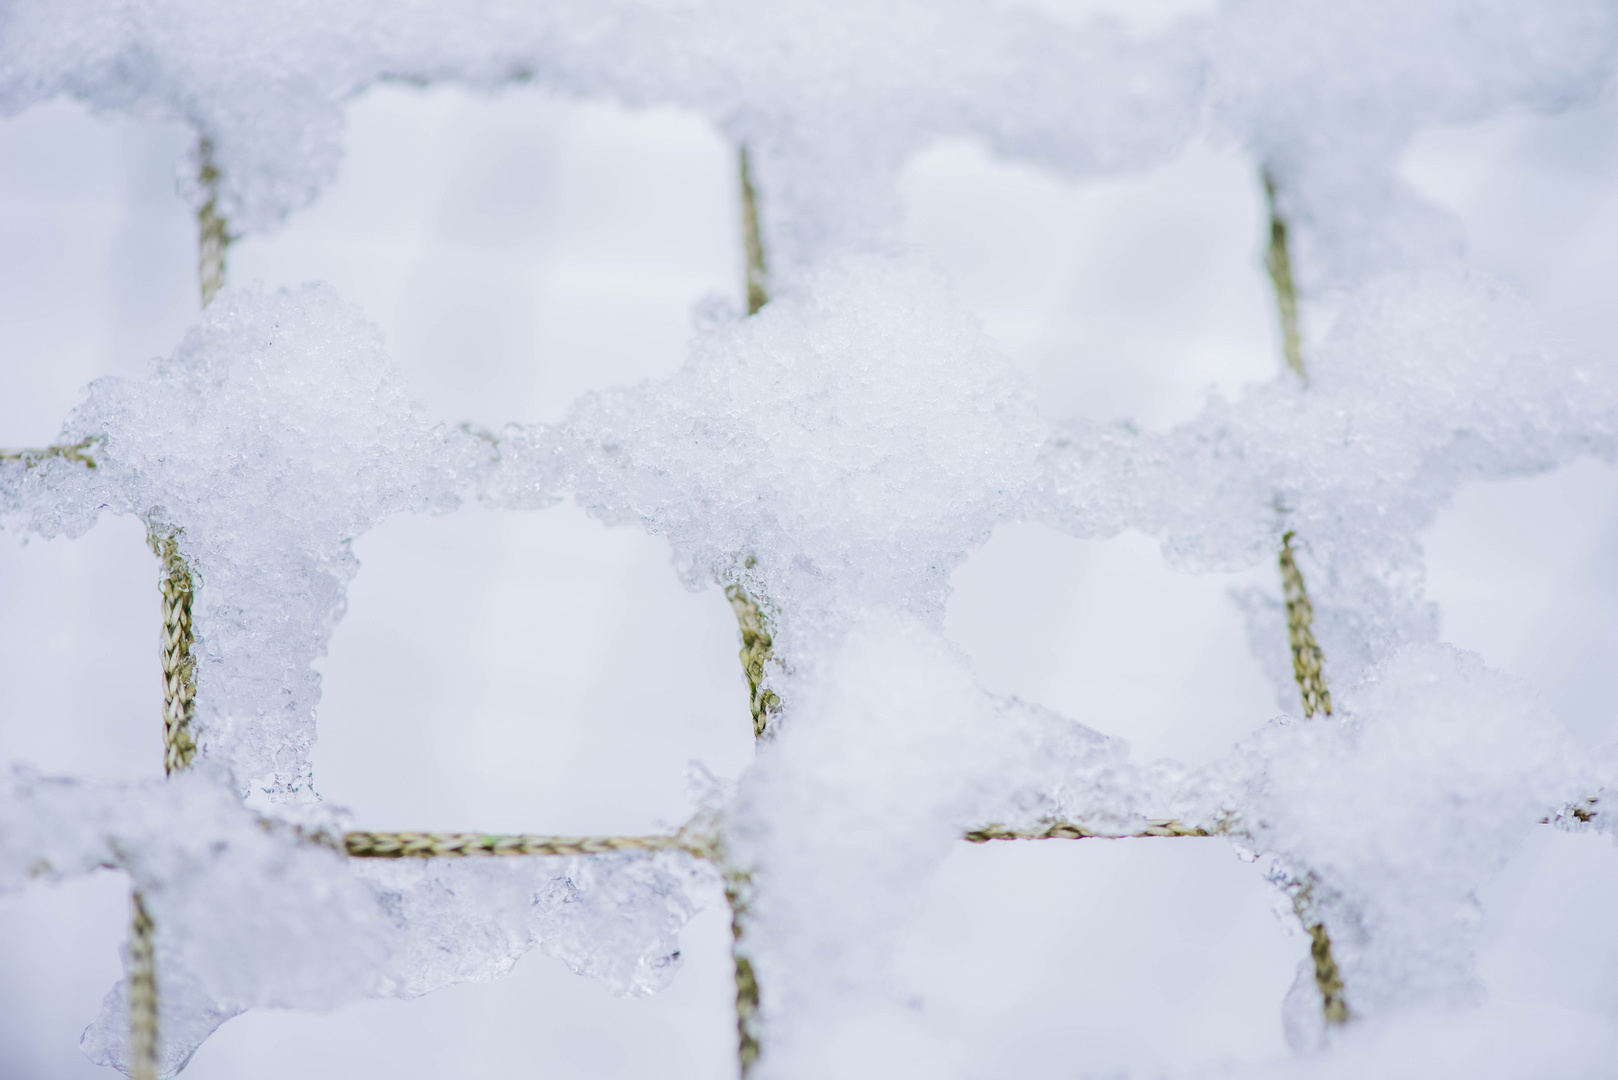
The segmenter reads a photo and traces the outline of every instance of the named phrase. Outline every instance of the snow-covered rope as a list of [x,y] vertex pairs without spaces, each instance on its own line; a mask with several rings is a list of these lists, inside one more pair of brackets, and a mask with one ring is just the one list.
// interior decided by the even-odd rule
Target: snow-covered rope
[[129,956],[128,991],[127,997],[131,1039],[131,1080],[156,1080],[158,1055],[158,1006],[155,963],[154,925],[145,907],[143,895],[137,890],[131,893],[132,919],[128,948]]
[[162,563],[163,571],[160,583],[163,616],[161,646],[161,658],[164,687],[163,718],[164,759],[165,773],[171,775],[190,766],[198,751],[190,729],[195,711],[196,674],[192,651],[194,641],[192,617],[194,590],[193,576],[178,548],[178,530],[149,529],[148,543]]
[[748,150],[745,143],[739,146],[738,155],[746,263],[745,282],[748,315],[756,314],[768,301],[767,270],[757,206],[757,194],[752,181]]
[[1265,169],[1262,174],[1269,216],[1269,241],[1265,258],[1265,265],[1274,287],[1282,335],[1284,356],[1288,367],[1302,379],[1307,379],[1302,356],[1301,336],[1286,220],[1278,211],[1276,183],[1269,170]]
[[631,851],[682,850],[701,857],[708,857],[709,848],[681,834],[640,836],[571,837],[524,834],[393,832],[354,831],[344,834],[343,847],[349,856],[359,858],[497,857],[508,856],[579,856]]
[[[1313,608],[1291,544],[1296,534],[1290,530],[1283,535],[1278,559],[1287,619],[1288,640],[1305,720],[1319,713],[1329,718],[1332,714],[1331,696],[1325,680],[1323,654],[1313,634]],[[1264,262],[1272,282],[1282,334],[1283,353],[1287,366],[1307,385],[1286,221],[1277,206],[1277,184],[1267,168],[1261,173],[1269,216],[1269,241]],[[1341,1025],[1349,1019],[1342,976],[1332,952],[1330,938],[1324,922],[1312,917],[1309,904],[1310,884],[1300,883],[1292,890],[1294,911],[1310,937],[1311,962],[1326,1024]]]
[[198,180],[208,197],[197,213],[199,231],[198,272],[202,307],[207,307],[226,282],[226,253],[231,240],[226,221],[217,210],[221,174],[214,162],[212,140],[204,135],[198,143]]
[[1332,716],[1332,701],[1323,673],[1323,655],[1312,632],[1313,610],[1302,575],[1297,566],[1292,545],[1294,533],[1289,531],[1284,534],[1279,560],[1287,618],[1288,638],[1292,657],[1294,674],[1302,699],[1304,715],[1307,720],[1318,712],[1326,716]]
[[93,469],[98,466],[90,448],[100,440],[92,436],[70,445],[64,444],[53,445],[41,448],[19,449],[0,449],[0,462],[17,462],[22,464],[25,470],[34,468],[53,458],[59,458]]
[[768,730],[769,722],[779,705],[779,696],[763,686],[764,664],[772,658],[773,639],[767,628],[765,618],[759,606],[740,585],[733,584],[726,587],[725,594],[735,613],[741,634],[742,646],[739,654],[749,687],[749,703],[755,738],[762,738]]

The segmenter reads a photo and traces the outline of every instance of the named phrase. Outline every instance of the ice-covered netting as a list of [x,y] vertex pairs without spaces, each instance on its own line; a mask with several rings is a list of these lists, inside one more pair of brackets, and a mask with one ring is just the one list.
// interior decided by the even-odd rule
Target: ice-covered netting
[[[1413,132],[1428,124],[1476,119],[1513,107],[1553,110],[1592,98],[1608,82],[1618,45],[1618,16],[1608,0],[1575,0],[1549,5],[1503,0],[1226,1],[1210,13],[1184,17],[1152,35],[1132,34],[1105,17],[1073,23],[1016,3],[931,2],[750,4],[731,0],[442,4],[338,0],[312,7],[277,2],[243,7],[195,1],[79,0],[69,5],[30,0],[10,5],[0,24],[0,108],[8,112],[65,93],[103,109],[180,119],[196,128],[221,172],[217,209],[236,231],[263,231],[312,199],[337,174],[346,101],[378,81],[452,82],[485,90],[528,81],[564,93],[695,109],[733,139],[752,146],[765,192],[766,230],[778,270],[808,267],[830,252],[878,243],[892,234],[897,206],[892,180],[911,155],[942,137],[963,136],[1069,176],[1133,168],[1165,160],[1201,127],[1241,141],[1276,179],[1283,208],[1302,234],[1308,285],[1354,285],[1384,271],[1453,259],[1463,242],[1458,225],[1395,178],[1398,157]],[[192,161],[183,180],[198,208],[212,197]]]
[[[492,444],[424,419],[363,319],[321,286],[281,294],[226,290],[177,351],[143,379],[94,383],[62,439],[93,451],[94,468],[65,453],[0,464],[9,527],[48,534],[81,532],[106,508],[176,529],[196,573],[201,771],[158,786],[111,789],[17,774],[7,787],[5,884],[110,864],[131,873],[155,925],[166,1067],[176,1067],[217,1023],[252,1005],[323,1007],[360,994],[407,994],[499,973],[535,943],[623,991],[652,990],[673,972],[676,928],[718,888],[685,850],[569,860],[355,861],[341,857],[341,822],[313,804],[307,765],[320,656],[355,568],[345,541],[391,511],[444,509],[473,484],[503,506],[544,506],[568,490],[607,522],[637,522],[669,539],[685,580],[742,582],[768,611],[780,658],[769,677],[787,705],[756,766],[706,808],[709,855],[748,883],[742,947],[762,985],[763,1075],[852,1074],[901,1053],[935,1061],[938,1036],[888,982],[886,960],[932,869],[960,836],[994,825],[1004,834],[1130,835],[1175,817],[1179,833],[1227,832],[1266,863],[1306,925],[1329,932],[1349,1009],[1362,1018],[1469,999],[1475,891],[1532,825],[1600,790],[1604,780],[1525,690],[1432,640],[1414,536],[1461,481],[1541,469],[1612,446],[1607,376],[1557,358],[1525,307],[1496,284],[1456,278],[1387,281],[1366,289],[1313,362],[1307,391],[1289,374],[1168,433],[1052,427],[1035,412],[1025,386],[931,269],[912,257],[859,256],[822,265],[752,319],[711,307],[684,367],[664,380],[585,396],[560,426],[508,427]],[[939,630],[950,571],[999,523],[1034,516],[1086,534],[1144,527],[1192,570],[1271,559],[1283,529],[1309,537],[1322,636],[1341,708],[1331,723],[1278,721],[1203,771],[1132,762],[1123,743],[1031,705],[985,694]],[[1306,962],[1287,1010],[1297,1043],[1320,1041],[1319,971]],[[86,1038],[97,1059],[125,1062],[122,990]],[[271,793],[262,817],[238,799],[254,783]],[[1286,652],[1275,631],[1254,641],[1280,664]],[[295,709],[265,706],[291,688]]]
[[170,536],[201,585],[194,614],[198,692],[194,736],[216,763],[228,766],[242,792],[261,791],[274,800],[307,798],[319,681],[310,664],[324,654],[356,565],[348,544],[388,515],[403,510],[447,510],[457,504],[456,488],[479,460],[473,439],[429,423],[404,387],[373,326],[325,287],[310,286],[293,293],[230,292],[216,302],[171,358],[155,361],[141,379],[106,378],[93,384],[63,430],[63,444],[90,443],[95,468],[59,456],[32,467],[0,464],[0,523],[44,536],[80,536],[104,512],[135,515],[157,535]]
[[844,0],[761,5],[741,2],[667,3],[639,0],[459,4],[341,0],[312,7],[278,3],[233,8],[199,0],[154,5],[139,0],[88,0],[67,10],[50,3],[14,3],[0,27],[0,107],[9,112],[57,94],[72,94],[98,107],[185,120],[210,139],[221,173],[220,210],[237,230],[261,231],[308,202],[339,168],[344,104],[377,81],[452,82],[487,89],[527,81],[569,94],[609,96],[632,106],[678,105],[699,111],[735,140],[751,144],[768,198],[771,251],[779,266],[805,264],[826,252],[881,240],[892,226],[896,172],[914,151],[945,135],[975,136],[1004,151],[1080,172],[1138,165],[1172,153],[1196,124],[1198,65],[1187,34],[1178,28],[1156,41],[1137,41],[1106,19],[1075,28],[1032,9],[954,0],[867,4]]
[[[714,892],[714,877],[682,852],[452,865],[353,861],[343,852],[341,817],[319,807],[309,768],[320,682],[311,664],[323,654],[356,567],[350,540],[394,511],[449,509],[484,453],[477,439],[427,423],[384,354],[375,328],[321,285],[290,292],[226,291],[171,358],[154,362],[146,378],[99,380],[65,427],[64,445],[87,444],[84,453],[0,462],[0,519],[14,532],[77,536],[103,511],[135,514],[177,543],[196,580],[197,739],[202,771],[176,774],[170,783],[118,788],[16,774],[7,779],[0,809],[0,891],[103,866],[127,871],[155,930],[162,1072],[173,1073],[221,1021],[255,1006],[325,1008],[363,994],[416,995],[449,983],[496,976],[536,945],[623,994],[646,993],[663,985],[678,965],[677,931]],[[120,985],[84,1041],[93,1059],[129,1067],[127,989]],[[265,807],[268,817],[247,809],[243,795]]]
[[[681,578],[694,588],[712,579],[742,584],[769,614],[776,653],[806,664],[866,609],[905,612],[936,628],[942,619],[949,574],[1002,521],[1014,520],[1048,430],[1016,373],[971,317],[956,306],[939,275],[919,260],[858,257],[824,265],[752,319],[725,308],[710,309],[686,363],[668,379],[585,395],[559,427],[507,428],[489,495],[503,505],[535,505],[559,488],[574,491],[581,504],[610,525],[635,521],[670,541]],[[771,685],[790,673],[772,664]]]
[[[1438,633],[1437,610],[1426,598],[1419,536],[1464,483],[1545,471],[1589,454],[1611,461],[1618,450],[1618,387],[1611,364],[1581,361],[1557,350],[1531,306],[1508,287],[1480,274],[1388,275],[1350,295],[1329,337],[1310,357],[1308,386],[1288,374],[1229,398],[1211,396],[1199,417],[1167,432],[1069,423],[1046,449],[1035,515],[1078,536],[1107,536],[1130,526],[1160,538],[1169,563],[1194,572],[1240,568],[1273,558],[1284,532],[1295,531],[1307,553],[1317,633],[1337,684],[1350,687],[1372,666],[1406,644],[1432,642]],[[1285,664],[1284,621],[1278,602],[1252,594],[1247,599],[1256,654],[1269,665],[1285,708],[1296,709],[1298,698]]]
[[[0,892],[105,867],[128,873],[154,923],[161,1015],[160,1073],[171,1076],[220,1023],[252,1007],[326,1009],[362,996],[414,996],[457,982],[496,977],[536,946],[622,994],[646,994],[664,986],[678,967],[678,930],[714,892],[713,875],[681,853],[536,860],[377,861],[348,859],[341,851],[341,815],[315,810],[291,819],[258,815],[243,805],[224,773],[206,766],[157,783],[115,785],[42,777],[20,767],[0,775]],[[108,995],[100,1018],[85,1032],[84,1050],[95,1061],[128,1067],[127,979]]]
[[1280,207],[1299,240],[1302,283],[1308,288],[1353,287],[1385,272],[1454,264],[1464,252],[1465,237],[1458,221],[1417,194],[1397,175],[1400,158],[1414,133],[1432,125],[1476,120],[1514,108],[1555,112],[1594,98],[1608,85],[1618,56],[1618,8],[1608,0],[1569,0],[1552,4],[1494,0],[1225,0],[1207,26],[1205,53],[1210,73],[1208,96],[1210,124],[1240,141],[1275,180]]
[[[228,230],[264,230],[312,198],[337,170],[344,102],[381,79],[498,87],[524,80],[566,93],[693,108],[750,151],[777,295],[751,318],[716,301],[702,309],[687,363],[666,379],[585,394],[560,425],[513,425],[486,435],[437,423],[410,395],[371,325],[321,285],[283,293],[225,289],[176,351],[141,378],[97,381],[53,448],[0,456],[0,527],[24,534],[78,536],[106,509],[145,521],[196,641],[171,650],[179,676],[194,672],[197,769],[165,784],[105,786],[13,772],[0,778],[0,889],[105,866],[129,873],[155,954],[164,1069],[173,1071],[220,1022],[250,1006],[317,1007],[497,975],[536,944],[625,994],[656,990],[675,971],[678,928],[723,886],[734,916],[742,1064],[765,1078],[953,1073],[948,1039],[890,983],[889,959],[932,871],[959,838],[1228,835],[1267,872],[1313,945],[1285,1009],[1292,1045],[1342,1050],[1278,1067],[1292,1075],[1384,1071],[1418,1011],[1474,1005],[1475,892],[1537,821],[1605,829],[1613,760],[1579,750],[1529,690],[1438,642],[1417,536],[1462,484],[1618,454],[1618,390],[1612,365],[1565,356],[1509,288],[1463,269],[1459,231],[1396,181],[1397,156],[1420,126],[1587,100],[1608,82],[1618,17],[1612,2],[1231,2],[1147,37],[995,3],[381,5],[354,0],[316,6],[17,2],[0,14],[0,109],[70,93],[100,108],[183,119],[202,137],[189,171],[217,286]],[[690,827],[663,842],[352,833],[317,800],[309,763],[323,654],[357,567],[348,544],[392,512],[450,510],[469,492],[506,509],[539,509],[571,494],[600,519],[665,535],[685,583],[729,587],[764,688],[757,764],[705,793]],[[1282,306],[1292,303],[1288,224],[1304,288],[1344,290],[1338,323],[1296,372],[1207,403],[1200,417],[1167,432],[1052,422],[936,270],[894,250],[897,172],[929,142],[962,135],[1069,177],[1163,161],[1200,129],[1243,143],[1273,192]],[[985,693],[940,628],[952,571],[1002,523],[1033,520],[1092,537],[1134,528],[1160,538],[1170,563],[1195,573],[1283,559],[1293,610],[1262,590],[1244,596],[1254,648],[1287,711],[1303,713],[1286,637],[1322,654],[1335,707],[1271,722],[1204,770],[1131,760],[1124,743],[1034,705]],[[142,941],[87,1039],[92,1057],[126,1066]]]

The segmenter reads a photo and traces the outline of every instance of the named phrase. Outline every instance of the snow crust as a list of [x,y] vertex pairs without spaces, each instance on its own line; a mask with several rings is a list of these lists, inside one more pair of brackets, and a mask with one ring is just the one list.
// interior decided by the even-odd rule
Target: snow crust
[[[934,868],[967,830],[1067,825],[1117,836],[1166,818],[1227,835],[1276,882],[1285,917],[1329,931],[1353,1024],[1328,1032],[1308,960],[1284,1008],[1295,1048],[1331,1052],[1217,1075],[1430,1075],[1406,1063],[1428,1029],[1460,1045],[1481,1031],[1509,1046],[1476,1073],[1516,1077],[1531,1045],[1568,1076],[1598,1075],[1614,1044],[1610,1022],[1484,1010],[1475,978],[1476,890],[1539,822],[1605,830],[1612,758],[1583,753],[1532,691],[1438,640],[1417,535],[1463,484],[1618,454],[1618,391],[1611,362],[1565,355],[1511,288],[1466,268],[1459,229],[1394,179],[1399,153],[1417,128],[1515,108],[1566,109],[1599,94],[1610,77],[1618,18],[1611,4],[1236,0],[1141,39],[1102,19],[1077,27],[1018,6],[947,3],[713,3],[282,5],[19,0],[0,14],[0,106],[9,112],[66,93],[106,110],[185,119],[211,144],[232,229],[265,230],[313,198],[339,167],[343,104],[380,79],[512,85],[695,109],[755,154],[776,297],[748,319],[718,300],[701,309],[687,362],[666,379],[586,393],[559,425],[512,423],[487,439],[437,422],[405,385],[373,326],[321,284],[281,293],[233,286],[146,376],[94,382],[61,437],[93,448],[95,469],[65,458],[0,462],[0,526],[19,534],[79,536],[106,510],[173,536],[196,577],[199,769],[159,784],[113,787],[13,770],[0,776],[0,891],[108,866],[129,874],[156,923],[166,1072],[173,1073],[217,1025],[248,1007],[317,1008],[497,976],[535,946],[626,995],[658,990],[678,969],[678,928],[717,897],[720,870],[749,877],[742,945],[763,986],[760,1079],[955,1074],[947,1041],[890,981],[889,962]],[[449,512],[468,494],[512,510],[537,510],[570,494],[607,525],[635,524],[666,538],[687,586],[738,586],[760,605],[775,645],[764,679],[782,703],[753,768],[709,793],[699,818],[720,868],[684,853],[533,859],[364,861],[338,854],[343,814],[319,803],[310,766],[323,655],[357,568],[349,543],[394,512]],[[1300,378],[1282,373],[1167,431],[1046,421],[1015,370],[930,265],[895,249],[895,175],[913,153],[954,134],[1069,177],[1149,166],[1203,131],[1241,142],[1275,183],[1307,297],[1335,288],[1342,312]],[[1273,564],[1285,534],[1295,534],[1338,711],[1312,720],[1254,717],[1254,734],[1203,770],[1132,759],[1123,742],[1031,703],[987,694],[941,628],[951,572],[1002,523],[1026,519],[1089,537],[1144,530],[1188,573]],[[1300,714],[1280,599],[1261,589],[1240,598],[1283,711]],[[92,1059],[128,1066],[124,986],[84,1037]]]

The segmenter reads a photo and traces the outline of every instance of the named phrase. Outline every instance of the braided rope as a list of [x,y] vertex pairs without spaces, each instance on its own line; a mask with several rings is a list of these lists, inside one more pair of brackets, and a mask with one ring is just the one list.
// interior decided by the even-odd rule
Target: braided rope
[[1324,924],[1317,922],[1307,928],[1311,938],[1310,950],[1316,984],[1321,996],[1324,1017],[1328,1025],[1342,1025],[1348,1021],[1350,1014],[1346,1003],[1344,982],[1331,950],[1331,943]]
[[160,581],[162,615],[161,660],[164,685],[163,726],[165,774],[171,774],[191,766],[197,751],[191,728],[195,710],[196,672],[192,649],[194,642],[192,616],[194,582],[192,574],[178,548],[178,530],[149,527],[148,543],[162,562],[163,571]]
[[1279,562],[1287,614],[1288,636],[1293,662],[1294,676],[1300,692],[1306,719],[1319,712],[1327,716],[1332,714],[1331,696],[1323,674],[1323,655],[1312,633],[1313,610],[1301,573],[1297,567],[1292,546],[1294,532],[1288,531],[1284,536]]
[[344,834],[342,846],[349,856],[359,858],[396,858],[562,856],[596,855],[627,851],[681,850],[707,858],[705,847],[680,834],[643,836],[570,837],[524,834],[373,832],[355,831]]
[[757,195],[752,180],[747,146],[743,144],[738,147],[738,154],[743,220],[743,235],[746,261],[745,281],[748,316],[754,315],[768,302],[767,269],[757,209]]
[[743,644],[739,655],[749,687],[749,702],[755,738],[763,738],[779,705],[779,697],[763,685],[765,665],[773,656],[773,639],[766,626],[766,621],[760,606],[738,585],[732,584],[724,590],[736,616]]
[[1293,910],[1311,938],[1310,953],[1317,990],[1321,996],[1323,1017],[1328,1025],[1337,1026],[1346,1023],[1351,1017],[1346,1001],[1344,980],[1332,952],[1330,937],[1323,922],[1312,916],[1312,894],[1318,880],[1311,871],[1301,880],[1293,879],[1285,886],[1292,892]]
[[1212,830],[1201,826],[1191,825],[1173,819],[1149,819],[1146,827],[1130,832],[1099,832],[1066,822],[1055,822],[1040,830],[1016,830],[994,825],[966,832],[963,837],[966,841],[979,844],[997,840],[1082,839],[1119,839],[1165,837],[1207,837],[1221,834],[1229,830],[1216,825]]
[[131,1062],[129,1074],[132,1080],[156,1080],[158,1057],[158,1006],[153,923],[145,908],[143,896],[138,890],[132,894],[132,918],[128,949],[129,961],[127,1003],[130,1030]]
[[[588,856],[630,851],[678,850],[702,859],[722,864],[724,856],[716,841],[697,837],[684,831],[662,835],[573,837],[536,834],[449,833],[349,831],[343,835],[341,849],[354,858],[425,858],[560,856]],[[1013,830],[996,824],[963,833],[963,840],[982,844],[994,840],[1047,839],[1121,839],[1219,836],[1229,830],[1216,825],[1212,828],[1187,824],[1174,819],[1150,819],[1145,827],[1130,832],[1099,832],[1065,822],[1055,822],[1040,830]],[[303,836],[311,843],[330,844],[324,833]]]
[[743,940],[752,892],[751,875],[744,871],[731,869],[725,873],[725,895],[731,914],[731,950],[734,972],[738,1049],[741,1076],[746,1079],[761,1054],[760,988],[750,959],[746,954]]
[[[1332,716],[1332,704],[1323,669],[1323,654],[1312,632],[1313,609],[1291,545],[1295,534],[1289,530],[1284,534],[1278,560],[1287,615],[1288,640],[1305,719],[1318,714]],[[1273,285],[1282,333],[1284,358],[1288,367],[1307,385],[1307,375],[1303,359],[1296,289],[1292,271],[1287,225],[1277,206],[1277,184],[1267,167],[1262,174],[1269,216],[1269,242],[1264,261]],[[1329,935],[1323,922],[1311,921],[1306,910],[1313,880],[1300,885],[1294,895],[1294,910],[1311,938],[1310,953],[1325,1022],[1331,1026],[1345,1024],[1349,1018],[1343,979],[1332,952]]]
[[1301,379],[1306,379],[1301,347],[1301,335],[1296,294],[1291,265],[1287,226],[1285,220],[1278,212],[1276,201],[1276,184],[1270,171],[1266,168],[1262,174],[1269,215],[1269,243],[1265,258],[1265,265],[1274,287],[1282,332],[1284,356],[1288,367]]
[[197,212],[199,230],[198,273],[202,307],[206,307],[225,283],[227,249],[233,238],[228,234],[227,222],[217,211],[220,172],[213,160],[213,145],[210,138],[203,136],[198,142],[199,181],[208,195],[207,200]]
[[74,444],[58,444],[41,448],[19,449],[0,449],[0,462],[20,462],[25,470],[34,468],[53,458],[59,458],[94,469],[98,466],[90,448],[103,440],[100,436],[89,436]]

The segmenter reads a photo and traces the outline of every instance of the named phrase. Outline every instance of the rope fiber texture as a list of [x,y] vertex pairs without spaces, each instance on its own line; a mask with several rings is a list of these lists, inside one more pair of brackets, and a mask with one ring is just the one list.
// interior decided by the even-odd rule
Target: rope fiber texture
[[218,191],[221,174],[213,160],[213,145],[211,139],[205,136],[198,142],[199,182],[209,197],[197,213],[199,231],[198,270],[201,304],[205,309],[224,285],[226,278],[226,253],[233,238],[229,234],[226,220],[218,212]]
[[746,144],[741,144],[738,149],[738,157],[742,206],[745,255],[745,287],[748,316],[754,315],[769,301],[767,268],[757,208],[757,193],[752,181],[749,156]]
[[195,759],[197,749],[191,730],[195,711],[196,671],[192,651],[194,643],[192,617],[194,588],[193,576],[178,548],[178,530],[149,528],[148,543],[163,565],[160,583],[162,616],[161,658],[164,687],[163,720],[164,762],[166,775],[188,768]]
[[1274,287],[1281,327],[1284,356],[1288,367],[1301,379],[1307,379],[1302,355],[1299,316],[1290,256],[1287,223],[1277,210],[1277,187],[1272,175],[1267,168],[1262,175],[1269,216],[1269,242],[1265,258],[1265,265]]
[[[1305,720],[1317,714],[1332,716],[1332,704],[1323,669],[1323,654],[1312,632],[1313,610],[1292,546],[1294,531],[1284,533],[1278,560],[1287,615],[1288,639]],[[1307,387],[1307,374],[1303,358],[1296,289],[1292,269],[1287,225],[1277,206],[1277,183],[1267,167],[1261,174],[1269,216],[1269,241],[1264,262],[1274,288],[1286,365]],[[1307,910],[1311,881],[1294,894],[1294,910],[1312,939],[1310,950],[1316,984],[1321,997],[1323,1016],[1328,1026],[1343,1025],[1349,1018],[1342,975],[1332,954],[1330,938],[1323,922],[1311,919]]]
[[746,954],[743,940],[752,891],[751,875],[745,871],[732,869],[724,874],[726,900],[731,912],[731,949],[734,971],[738,1050],[741,1077],[747,1078],[761,1053],[760,1028],[760,990],[750,958]]
[[128,947],[128,979],[127,1002],[131,1047],[130,1080],[156,1080],[158,1053],[158,1006],[153,923],[145,908],[143,895],[135,890],[132,895],[132,919]]
[[1295,680],[1299,688],[1306,720],[1319,712],[1326,716],[1332,715],[1332,702],[1323,671],[1323,655],[1312,633],[1313,609],[1300,571],[1297,566],[1292,545],[1294,533],[1289,531],[1283,535],[1279,561],[1287,616],[1288,636],[1292,657]]
[[708,857],[707,849],[680,834],[643,836],[571,837],[524,834],[393,832],[371,832],[355,831],[344,834],[343,848],[352,858],[504,857],[509,856],[581,856],[633,851],[682,850],[700,857]]
[[1174,819],[1150,819],[1145,827],[1136,831],[1123,833],[1095,831],[1066,822],[1056,822],[1041,830],[1015,830],[996,825],[966,832],[963,837],[966,841],[980,844],[996,840],[1081,839],[1121,839],[1163,837],[1207,837],[1221,834],[1226,831],[1217,826],[1212,830],[1199,826],[1189,825]]
[[726,587],[725,594],[736,616],[743,644],[739,655],[749,688],[749,703],[755,739],[764,737],[780,703],[779,697],[763,685],[765,664],[773,657],[773,639],[766,626],[766,620],[760,607],[740,586],[734,584]]

